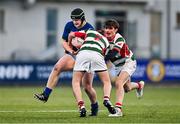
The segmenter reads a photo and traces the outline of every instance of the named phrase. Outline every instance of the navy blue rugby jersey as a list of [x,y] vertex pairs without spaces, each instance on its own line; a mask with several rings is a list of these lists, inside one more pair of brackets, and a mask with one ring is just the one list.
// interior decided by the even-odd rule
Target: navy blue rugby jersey
[[67,43],[68,41],[68,36],[70,32],[73,32],[78,31],[91,29],[94,30],[94,28],[90,23],[86,22],[86,23],[83,27],[79,29],[74,26],[73,21],[68,22],[65,26],[64,31],[62,37],[65,41],[66,40]]

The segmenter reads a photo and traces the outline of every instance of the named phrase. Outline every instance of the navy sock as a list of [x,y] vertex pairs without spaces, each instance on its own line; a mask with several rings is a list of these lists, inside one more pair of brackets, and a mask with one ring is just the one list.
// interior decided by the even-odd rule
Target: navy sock
[[43,93],[45,97],[49,97],[50,93],[51,94],[52,91],[53,90],[47,87],[45,88]]
[[91,104],[91,108],[98,108],[98,102],[97,102],[93,104]]

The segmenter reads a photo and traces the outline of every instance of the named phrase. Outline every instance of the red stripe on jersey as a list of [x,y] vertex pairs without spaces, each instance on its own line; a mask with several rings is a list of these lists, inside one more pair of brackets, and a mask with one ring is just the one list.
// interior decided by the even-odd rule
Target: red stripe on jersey
[[119,47],[122,47],[123,44],[125,44],[121,42],[117,44]]
[[105,49],[102,49],[102,54],[105,55],[107,49],[103,48]]
[[115,46],[113,49],[113,51],[118,51],[116,52],[120,53],[120,49],[116,48]]
[[101,38],[103,37],[98,34],[96,34],[95,40],[98,40],[103,39]]
[[120,53],[122,57],[126,57],[130,55],[130,52],[127,44],[124,44],[121,50],[120,49]]
[[86,33],[80,32],[75,32],[75,37],[81,37],[79,38],[85,39],[86,35]]

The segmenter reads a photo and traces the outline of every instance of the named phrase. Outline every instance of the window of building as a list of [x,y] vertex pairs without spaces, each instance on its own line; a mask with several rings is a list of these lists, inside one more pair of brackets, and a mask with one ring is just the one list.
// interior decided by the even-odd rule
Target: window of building
[[46,23],[47,37],[47,47],[49,47],[53,45],[56,45],[57,41],[57,32],[58,26],[57,28],[58,17],[58,13],[57,9],[48,9],[47,12],[46,18],[47,22]]
[[4,22],[5,14],[4,10],[0,10],[0,32],[4,32]]
[[118,22],[120,26],[119,31],[118,29],[118,33],[119,33],[125,37],[126,39],[127,31],[127,24],[126,20],[127,22],[126,17],[127,19],[126,14],[126,12],[124,11],[117,11],[119,10],[115,11],[100,10],[96,10],[95,12],[96,22],[96,30],[102,29],[105,21],[108,19],[116,19]]
[[176,19],[177,27],[178,28],[180,29],[180,13],[179,11],[176,15]]
[[128,22],[127,38],[126,42],[127,42],[130,49],[134,52],[136,52],[136,50],[137,44],[136,46],[137,42],[137,22]]
[[151,13],[151,28],[150,33],[151,31],[150,40],[150,46],[151,44],[150,48],[151,52],[151,57],[154,58],[160,58],[161,56],[161,22],[162,22],[161,20],[162,16],[161,18],[161,13],[156,12],[152,12],[154,13]]

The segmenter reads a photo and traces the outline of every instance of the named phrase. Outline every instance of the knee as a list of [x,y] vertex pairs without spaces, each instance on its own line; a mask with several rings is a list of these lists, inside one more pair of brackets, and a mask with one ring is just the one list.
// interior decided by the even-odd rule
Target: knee
[[127,87],[124,87],[124,91],[127,93],[131,91],[133,89],[129,86],[125,86]]
[[90,85],[85,85],[84,88],[85,92],[87,92],[91,90],[92,88],[92,86]]
[[84,86],[84,91],[87,92],[89,92],[89,89],[85,87]]

